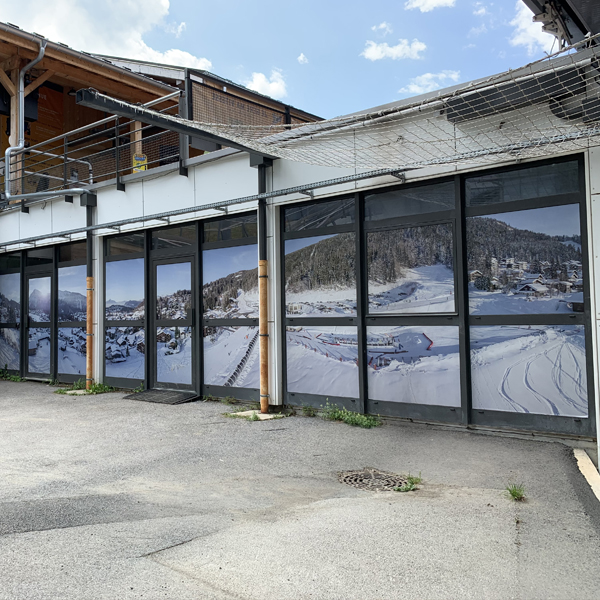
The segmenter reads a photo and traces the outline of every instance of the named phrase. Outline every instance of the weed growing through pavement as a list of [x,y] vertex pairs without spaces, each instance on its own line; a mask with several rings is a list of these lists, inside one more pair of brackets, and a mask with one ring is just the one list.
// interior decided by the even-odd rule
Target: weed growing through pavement
[[382,425],[382,421],[379,416],[365,415],[355,412],[349,411],[345,408],[340,408],[327,402],[321,413],[323,419],[343,422],[349,425],[364,428],[373,428]]
[[406,478],[406,483],[401,486],[395,487],[393,491],[401,492],[405,492],[414,491],[418,489],[418,485],[423,482],[420,471],[418,476],[412,475],[409,473]]
[[317,409],[309,405],[303,405],[302,408],[302,415],[308,417],[315,417],[317,414]]
[[87,390],[89,394],[96,394],[107,393],[117,391],[114,387],[109,386],[102,383],[93,383],[88,390]]
[[505,493],[507,497],[515,501],[525,501],[525,487],[523,483],[512,483],[506,486]]

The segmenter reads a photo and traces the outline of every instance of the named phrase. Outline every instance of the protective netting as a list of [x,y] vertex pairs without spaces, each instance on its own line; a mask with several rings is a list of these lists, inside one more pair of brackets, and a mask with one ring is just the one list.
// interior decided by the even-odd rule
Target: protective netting
[[258,152],[313,165],[366,169],[387,168],[409,169],[439,164],[497,162],[513,159],[537,157],[589,147],[590,139],[600,134],[600,53],[600,34],[524,67],[455,88],[420,101],[403,101],[375,112],[368,112],[307,124],[277,125],[247,125],[204,123],[192,123],[200,129],[221,136]]

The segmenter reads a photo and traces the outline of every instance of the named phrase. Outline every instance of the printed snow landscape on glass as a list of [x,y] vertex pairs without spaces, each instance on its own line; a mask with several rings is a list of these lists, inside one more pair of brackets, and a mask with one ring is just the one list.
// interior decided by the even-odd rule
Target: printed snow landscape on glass
[[290,327],[286,327],[287,348],[287,390],[293,392],[356,398],[359,394],[358,383],[358,351],[357,328],[345,326],[329,327]]
[[424,226],[403,228],[369,233],[367,237],[368,291],[369,313],[403,314],[408,313],[444,313],[455,312],[453,256],[453,232],[450,223]]
[[50,373],[50,351],[51,347],[50,338],[50,328],[30,328],[28,331],[28,371],[31,373],[46,374]]
[[188,317],[191,306],[191,262],[183,262],[156,266],[156,292],[157,296],[156,307],[156,316],[157,320],[184,320]]
[[86,314],[87,302],[86,265],[82,265],[71,267],[65,267],[58,269],[58,318],[59,322],[86,321],[87,313]]
[[105,335],[105,375],[109,377],[129,379],[144,379],[145,371],[145,330],[140,327],[107,327]]
[[588,408],[584,329],[582,325],[526,326],[501,326],[471,327],[471,356],[473,403],[474,409],[486,409],[498,411],[574,417],[588,417]]
[[46,323],[50,321],[51,293],[51,277],[44,277],[42,278],[31,278],[28,283],[29,293],[28,312],[30,320],[35,323]]
[[209,385],[258,389],[260,385],[259,340],[259,328],[255,326],[204,326],[203,331],[204,361],[204,384]]
[[459,346],[458,327],[398,326],[374,326],[367,329],[368,377],[368,394],[370,399],[384,401],[457,407],[461,405],[460,389]]
[[16,323],[20,322],[20,273],[8,274],[0,275],[0,323]]
[[145,315],[144,288],[144,258],[106,262],[105,316],[106,320],[143,320]]
[[469,305],[471,314],[487,315],[528,314],[583,312],[583,286],[582,253],[579,214],[579,205],[567,205],[467,218],[467,247],[469,286]]
[[58,357],[57,368],[59,373],[64,374],[68,374],[81,375],[85,377],[86,371],[86,327],[80,327],[58,328]]
[[156,337],[157,353],[156,357],[157,365],[157,372],[156,377],[158,382],[191,385],[192,381],[192,327],[158,327]]
[[205,319],[236,318],[258,318],[258,261],[257,248],[255,244],[208,250],[203,251],[203,302]]
[[329,235],[295,239],[285,241],[285,288],[286,316],[291,317],[301,316],[320,317],[357,316],[356,293],[355,238],[354,233],[342,233],[335,235]]
[[0,328],[0,369],[19,370],[20,364],[19,356],[20,344],[20,331],[16,328]]

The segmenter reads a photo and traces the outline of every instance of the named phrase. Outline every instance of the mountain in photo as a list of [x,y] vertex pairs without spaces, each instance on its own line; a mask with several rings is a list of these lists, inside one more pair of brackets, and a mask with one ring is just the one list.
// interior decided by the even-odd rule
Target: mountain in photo
[[50,293],[43,293],[36,289],[34,289],[29,296],[29,311],[35,311],[50,314]]
[[238,296],[240,290],[244,293],[257,289],[258,285],[258,268],[238,271],[211,282],[205,283],[203,287],[203,294],[204,310],[209,311],[218,308],[226,312],[230,309],[234,301]]

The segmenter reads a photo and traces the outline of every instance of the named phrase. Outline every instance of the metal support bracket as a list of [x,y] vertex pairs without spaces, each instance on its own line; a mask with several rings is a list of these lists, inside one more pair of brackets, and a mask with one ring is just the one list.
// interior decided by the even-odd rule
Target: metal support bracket
[[71,195],[65,195],[65,202],[70,203],[72,204],[74,201],[74,197]]
[[390,175],[396,178],[401,182],[399,183],[405,183],[406,181],[406,176],[405,172],[401,171],[397,171],[399,172],[394,172],[390,173]]
[[299,191],[300,194],[310,197],[312,199],[314,199],[314,191],[312,190],[308,190],[304,191]]

